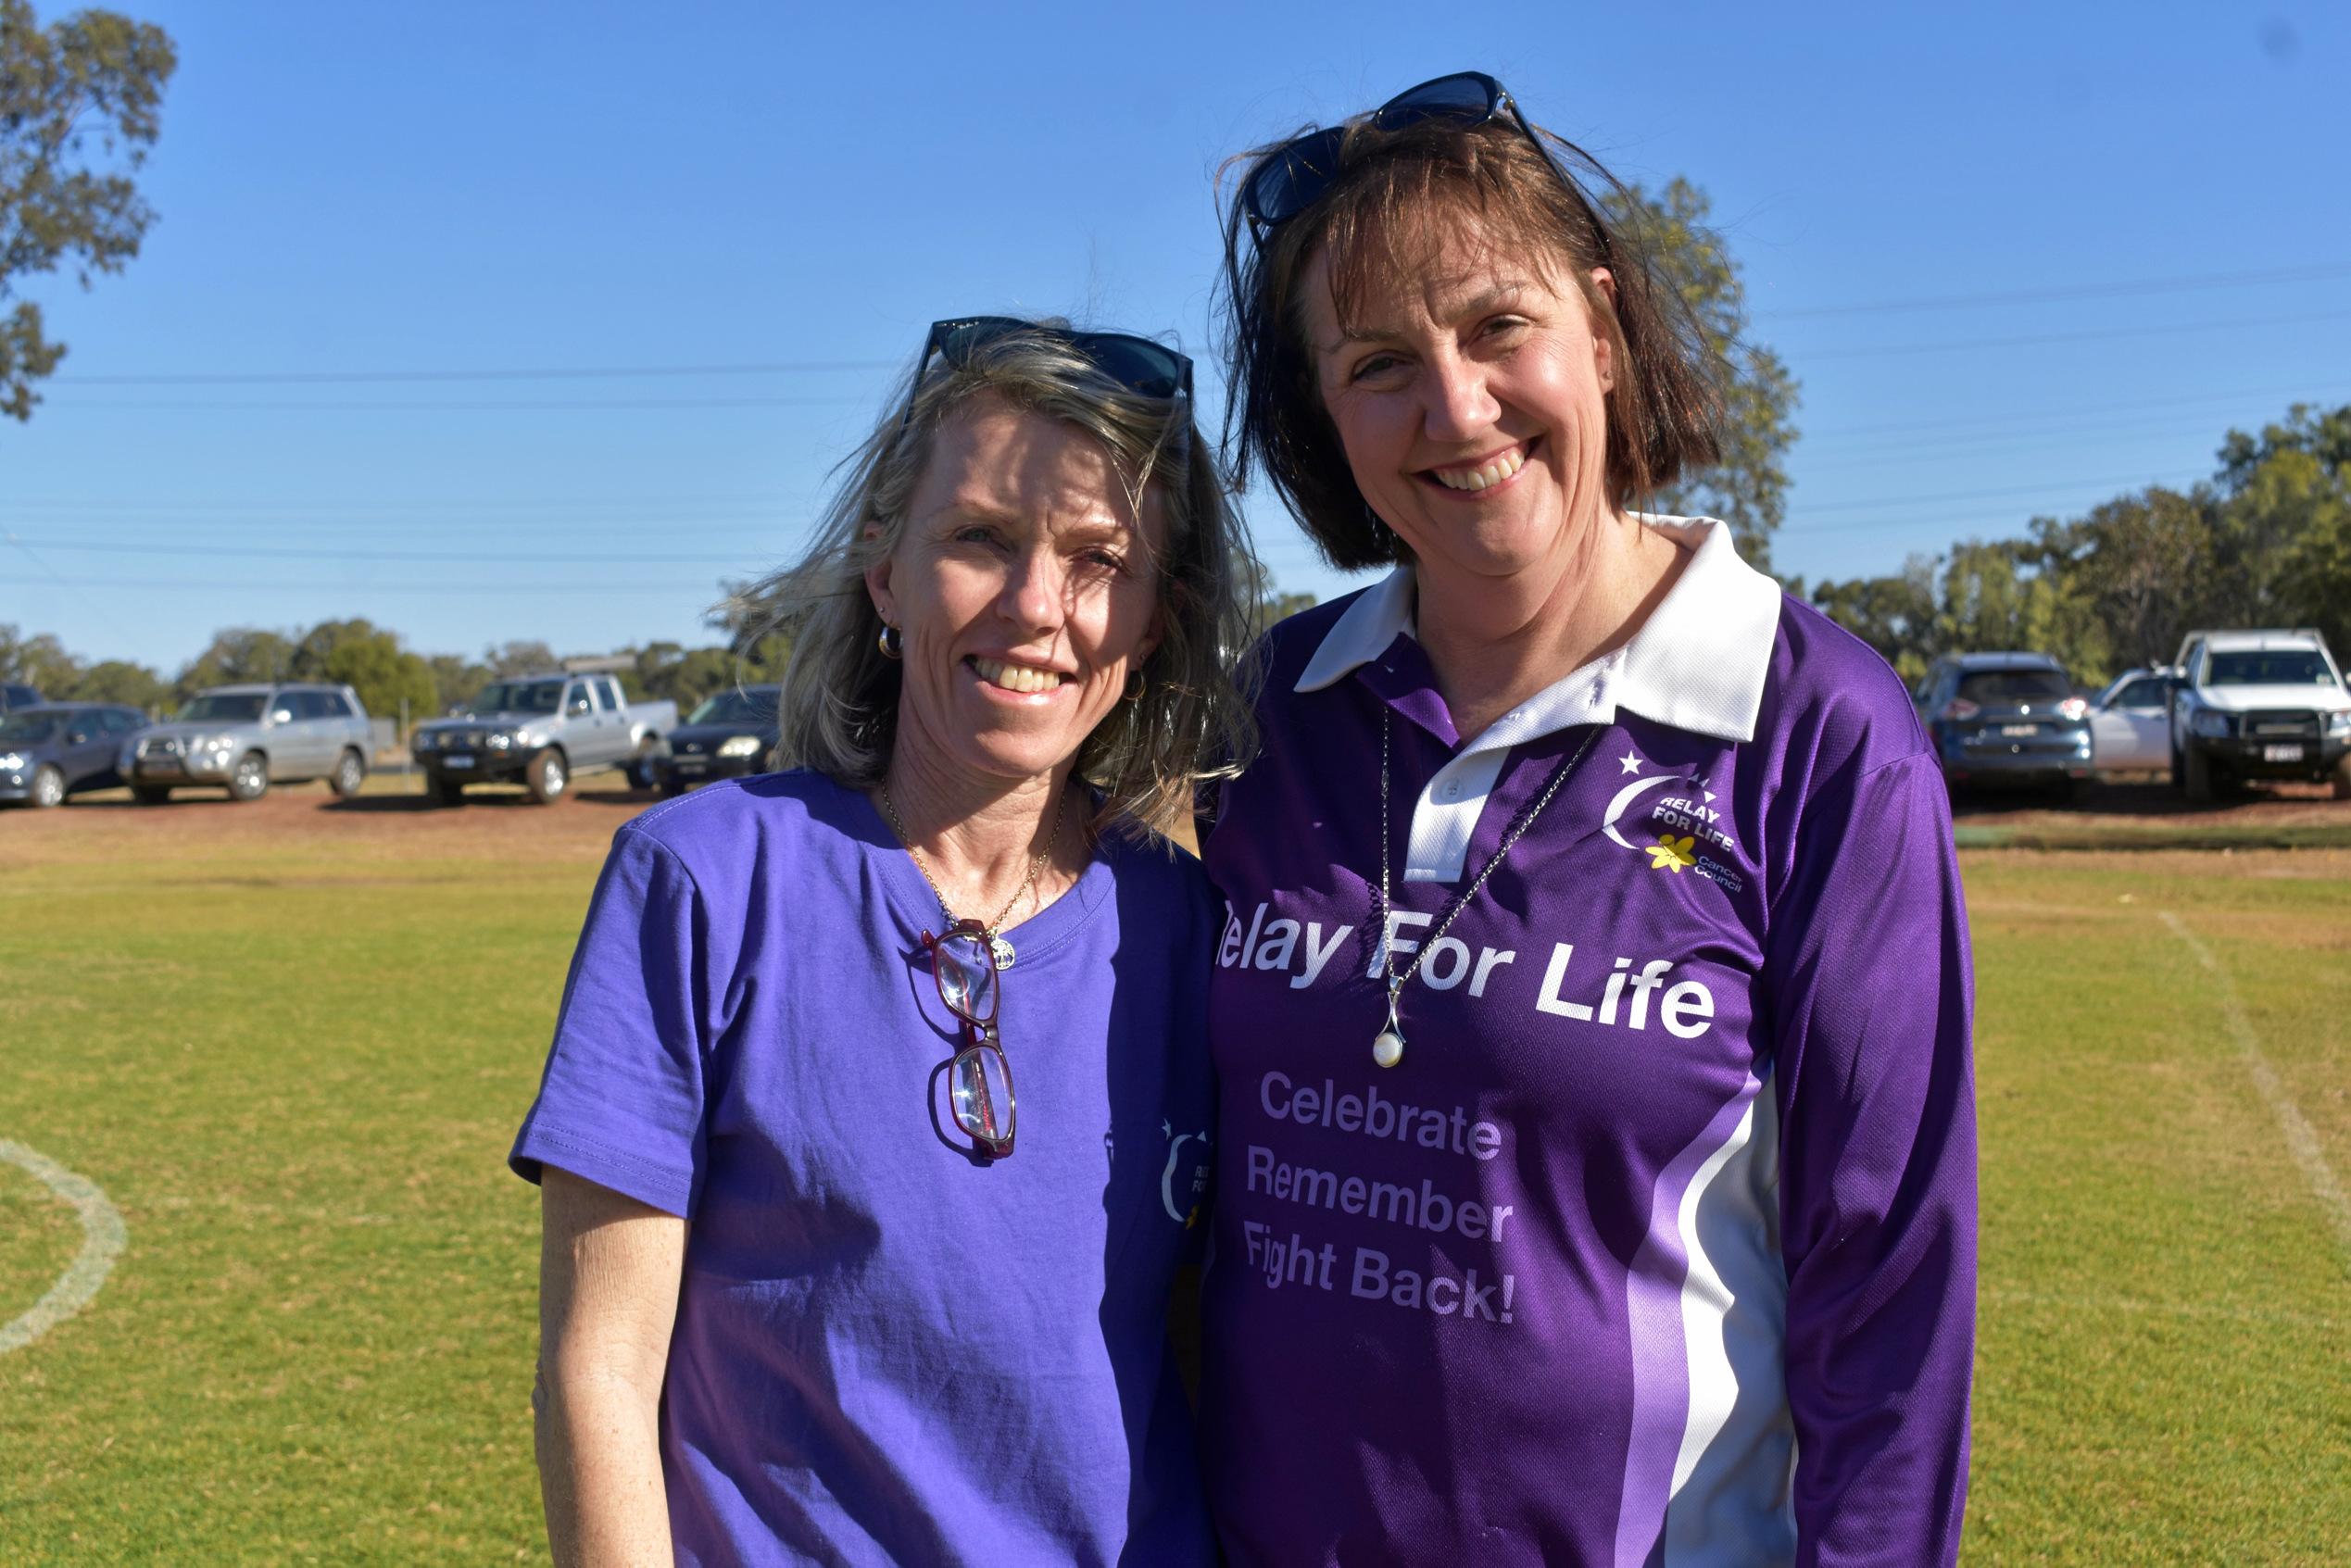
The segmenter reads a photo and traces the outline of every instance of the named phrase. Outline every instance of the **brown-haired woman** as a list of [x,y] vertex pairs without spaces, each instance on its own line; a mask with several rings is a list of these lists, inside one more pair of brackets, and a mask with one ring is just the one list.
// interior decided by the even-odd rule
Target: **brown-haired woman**
[[1258,764],[1226,790],[1203,854],[1227,906],[1210,1002],[1222,1101],[1204,1409],[1212,1502],[1229,1557],[1240,1563],[1949,1563],[1965,1496],[1975,1208],[1968,951],[1939,767],[1893,673],[1872,652],[1740,561],[1721,523],[1641,514],[1643,496],[1715,459],[1713,370],[1628,228],[1590,194],[1614,182],[1581,151],[1532,127],[1492,79],[1467,73],[1422,84],[1372,113],[1251,154],[1227,220],[1229,345],[1240,465],[1264,470],[1335,566],[1393,568],[1375,587],[1283,623],[1268,639]]

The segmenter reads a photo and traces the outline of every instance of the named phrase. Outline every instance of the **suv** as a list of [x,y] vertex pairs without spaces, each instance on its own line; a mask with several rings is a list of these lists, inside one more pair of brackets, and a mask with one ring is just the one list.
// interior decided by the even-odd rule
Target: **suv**
[[2336,798],[2351,798],[2351,697],[2321,633],[2311,629],[2242,631],[2192,631],[2184,637],[2178,659],[2182,679],[2172,704],[2170,733],[2174,780],[2190,800],[2207,802],[2223,784],[2255,778],[2332,781]]
[[574,777],[604,769],[625,769],[633,783],[647,782],[665,736],[678,725],[675,705],[668,700],[629,704],[613,676],[590,671],[495,680],[456,716],[417,726],[410,737],[411,753],[431,780],[434,794],[442,805],[460,805],[468,784],[520,783],[542,805],[562,798]]
[[2047,655],[2026,651],[1943,656],[1933,663],[1913,696],[1935,746],[1946,781],[1954,789],[1977,783],[2005,782],[2054,787],[2068,797],[2093,774],[2093,745],[2086,701],[2076,696],[2060,663]]
[[222,686],[202,693],[183,707],[177,718],[145,732],[124,745],[118,770],[140,803],[165,803],[175,786],[203,784],[225,787],[233,801],[259,799],[271,784],[325,779],[339,797],[358,795],[366,773],[371,726],[355,691],[348,684],[258,684]]
[[662,796],[675,796],[692,785],[714,779],[747,776],[765,771],[779,738],[780,685],[771,684],[726,688],[708,698],[670,735],[668,752],[655,762],[655,783]]

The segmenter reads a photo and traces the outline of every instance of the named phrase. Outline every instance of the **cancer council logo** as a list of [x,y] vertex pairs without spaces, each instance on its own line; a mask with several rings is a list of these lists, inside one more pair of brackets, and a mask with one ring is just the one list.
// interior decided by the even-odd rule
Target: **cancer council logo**
[[[1643,771],[1650,765],[1630,749],[1618,761],[1621,775],[1635,775],[1610,799],[1602,826],[1606,837],[1622,847],[1647,854],[1650,870],[1678,874],[1690,870],[1736,894],[1742,884],[1740,875],[1722,861],[1736,854],[1736,846],[1725,822],[1725,813],[1715,806],[1718,795],[1695,775]],[[1627,835],[1628,825],[1638,837]]]

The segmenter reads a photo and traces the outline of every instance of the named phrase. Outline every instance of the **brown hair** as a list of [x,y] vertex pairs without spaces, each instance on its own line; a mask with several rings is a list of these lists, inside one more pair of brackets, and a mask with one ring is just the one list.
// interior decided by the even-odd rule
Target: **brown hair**
[[[1226,219],[1225,346],[1230,391],[1224,442],[1237,488],[1260,466],[1333,567],[1355,571],[1399,562],[1405,548],[1362,496],[1319,393],[1301,285],[1315,255],[1328,253],[1334,299],[1343,319],[1378,270],[1414,267],[1414,246],[1430,240],[1430,209],[1451,206],[1475,217],[1490,243],[1523,255],[1556,288],[1564,269],[1613,346],[1614,389],[1607,394],[1606,483],[1610,504],[1623,508],[1718,459],[1720,379],[1685,304],[1659,281],[1637,228],[1607,218],[1575,171],[1617,195],[1628,213],[1638,207],[1619,182],[1581,148],[1545,132],[1540,147],[1507,116],[1474,127],[1435,118],[1383,131],[1362,117],[1349,124],[1330,186],[1290,220],[1260,236],[1242,205],[1249,175],[1289,143],[1259,148],[1232,161],[1240,172]],[[1615,282],[1614,303],[1589,278],[1593,268],[1608,268]]]
[[1101,443],[1138,514],[1146,490],[1159,487],[1168,529],[1155,558],[1163,638],[1143,666],[1144,690],[1099,725],[1079,749],[1075,771],[1104,792],[1098,829],[1123,818],[1164,834],[1191,812],[1200,783],[1234,774],[1253,756],[1256,735],[1244,667],[1236,666],[1258,572],[1239,515],[1230,504],[1186,401],[1132,393],[1069,343],[1057,319],[993,339],[952,363],[938,356],[915,368],[853,456],[803,558],[739,596],[767,611],[761,632],[790,635],[793,654],[781,684],[779,761],[816,769],[850,786],[869,786],[882,778],[895,743],[900,669],[875,646],[882,624],[864,581],[866,567],[894,551],[937,433],[958,410],[989,397],[1076,428]]

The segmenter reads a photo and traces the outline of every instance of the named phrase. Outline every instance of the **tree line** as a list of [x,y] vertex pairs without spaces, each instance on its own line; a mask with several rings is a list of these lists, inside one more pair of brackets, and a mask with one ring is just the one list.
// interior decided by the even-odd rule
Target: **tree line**
[[[513,641],[485,648],[480,658],[412,652],[396,633],[364,619],[327,620],[301,632],[240,626],[217,632],[205,649],[169,678],[148,666],[119,659],[82,661],[48,633],[26,636],[16,626],[0,624],[0,678],[33,685],[51,700],[121,702],[160,714],[212,686],[254,682],[314,681],[352,685],[371,716],[397,719],[404,709],[413,723],[470,699],[493,679],[559,670],[563,660],[543,641]],[[685,713],[724,687],[775,678],[789,657],[788,642],[773,635],[693,648],[669,640],[626,646],[606,656],[627,661],[616,673],[630,700],[669,699]]]
[[[1913,684],[1934,659],[1945,653],[2018,649],[2053,654],[2079,682],[2100,686],[2126,669],[2169,662],[2187,631],[2197,628],[2307,627],[2320,630],[2338,655],[2351,649],[2351,404],[2332,410],[2298,403],[2256,435],[2232,430],[2219,449],[2215,474],[2184,491],[2158,486],[2116,496],[2075,518],[2033,517],[2021,538],[1961,542],[1942,557],[1915,556],[1894,575],[1819,583],[1808,599],[1867,642]],[[1790,591],[1805,597],[1800,578]]]

